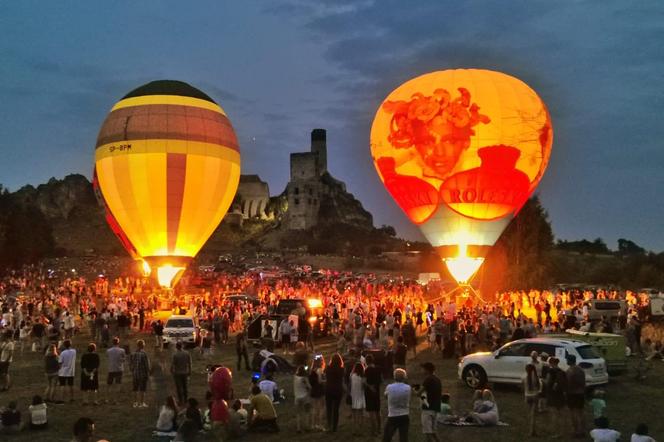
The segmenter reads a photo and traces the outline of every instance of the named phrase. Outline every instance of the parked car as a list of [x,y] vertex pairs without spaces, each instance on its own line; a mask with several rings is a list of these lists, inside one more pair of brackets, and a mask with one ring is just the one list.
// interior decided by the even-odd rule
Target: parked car
[[534,350],[538,353],[544,352],[560,359],[559,367],[565,371],[568,367],[565,358],[569,355],[575,355],[578,366],[584,370],[586,375],[586,385],[590,387],[608,383],[609,378],[605,361],[594,347],[585,342],[571,339],[553,338],[542,337],[517,340],[506,344],[494,352],[480,352],[468,355],[462,358],[458,365],[458,376],[467,386],[475,389],[483,387],[487,382],[513,384],[520,384],[525,374],[525,366],[531,359],[530,355]]
[[164,345],[174,344],[177,342],[182,342],[184,346],[195,347],[199,341],[199,330],[195,319],[193,316],[185,315],[173,315],[169,317],[164,326],[163,335],[163,341]]
[[609,320],[614,320],[620,317],[625,317],[627,313],[627,303],[623,300],[601,300],[593,299],[588,302],[588,316],[591,321],[598,321],[605,317]]

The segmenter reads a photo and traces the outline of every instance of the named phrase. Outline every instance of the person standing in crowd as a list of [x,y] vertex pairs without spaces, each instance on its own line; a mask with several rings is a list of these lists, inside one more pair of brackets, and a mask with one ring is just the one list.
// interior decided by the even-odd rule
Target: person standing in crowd
[[325,361],[323,355],[322,354],[314,356],[311,370],[309,374],[309,381],[311,388],[310,392],[312,408],[311,419],[311,428],[315,430],[320,430],[324,429],[323,422],[323,417],[325,406],[325,392],[324,379]]
[[44,358],[45,373],[47,380],[47,386],[45,392],[45,401],[48,402],[55,401],[56,391],[58,383],[58,374],[60,365],[59,362],[59,356],[57,350],[56,345],[52,344],[48,346]]
[[248,347],[247,338],[245,330],[241,330],[236,336],[236,343],[237,365],[237,370],[239,371],[241,367],[242,359],[244,359],[245,367],[247,371],[250,371],[251,369],[249,362]]
[[420,394],[421,404],[421,419],[422,431],[427,441],[433,441],[440,442],[437,432],[437,417],[440,412],[442,391],[442,384],[439,378],[435,374],[435,365],[430,362],[426,362],[420,365],[424,372],[424,379],[421,385],[415,388],[416,393]]
[[[306,417],[308,418],[309,414],[311,411],[311,405],[310,394],[311,388],[305,367],[304,365],[299,365],[296,370],[293,380],[294,401],[296,412],[296,432],[301,434],[302,428],[301,420]],[[305,419],[305,423],[310,420],[309,419]]]
[[399,336],[397,339],[397,343],[394,349],[394,365],[400,368],[405,368],[406,364],[407,351],[408,347],[405,345],[403,336]]
[[[112,346],[106,350],[108,364],[107,387],[107,397],[106,402],[116,403],[116,400],[114,396],[114,390],[119,388],[122,382],[126,353],[124,349],[120,347],[120,341],[118,337],[114,337],[112,341]],[[117,384],[117,388],[113,386]]]
[[286,319],[281,321],[279,328],[279,335],[281,336],[282,350],[284,355],[288,355],[291,344],[291,323]]
[[336,432],[338,427],[339,415],[339,409],[344,391],[344,365],[343,360],[340,355],[337,353],[332,356],[330,363],[325,369],[325,397],[327,420],[327,431]]
[[362,430],[363,424],[363,415],[366,407],[365,392],[365,372],[364,367],[361,362],[356,362],[353,367],[350,377],[350,392],[351,402],[353,434],[356,435]]
[[567,404],[570,411],[571,422],[573,429],[573,435],[576,437],[583,437],[585,433],[584,417],[585,393],[586,382],[584,370],[576,365],[576,357],[573,355],[568,355],[566,360],[569,367],[566,372],[567,382]]
[[365,370],[365,390],[364,388],[366,409],[369,416],[372,437],[380,434],[381,426],[380,403],[380,389],[382,382],[382,375],[380,369],[376,367],[374,357],[372,354],[368,354],[365,359],[367,366]]
[[589,402],[593,413],[594,422],[596,426],[598,419],[602,417],[606,417],[606,403],[604,399],[604,390],[595,390],[593,393],[593,399]]
[[554,432],[552,436],[560,437],[561,411],[565,404],[565,394],[567,387],[567,378],[565,373],[558,367],[559,361],[556,357],[549,357],[549,363],[550,367],[548,371],[548,376],[546,382],[547,400],[547,404],[551,412],[551,426]]
[[152,327],[153,333],[155,336],[155,348],[160,351],[163,349],[163,333],[164,325],[160,319],[153,322]]
[[137,340],[137,349],[130,357],[130,365],[132,373],[133,383],[133,390],[135,394],[135,400],[133,404],[133,408],[147,408],[148,406],[145,400],[145,393],[147,388],[147,384],[150,371],[150,362],[148,356],[144,350],[145,344],[144,340]]
[[537,406],[541,390],[541,381],[535,365],[530,363],[525,366],[526,375],[523,382],[525,400],[528,409],[529,423],[529,436],[533,437],[536,435],[535,424],[537,410]]
[[71,347],[71,341],[67,339],[63,343],[63,349],[58,358],[59,366],[58,377],[61,394],[61,400],[55,403],[64,404],[65,400],[65,390],[69,389],[69,401],[74,402],[74,391],[73,387],[74,383],[76,360],[76,350]]
[[406,383],[407,377],[406,369],[398,368],[394,370],[393,376],[395,382],[388,385],[385,390],[385,396],[387,397],[388,415],[383,435],[383,442],[390,442],[397,431],[399,432],[399,442],[408,442],[409,422],[409,415],[411,391],[411,387]]
[[192,366],[191,356],[188,351],[183,350],[182,342],[176,342],[176,351],[173,353],[171,361],[171,373],[173,377],[176,389],[178,402],[179,405],[184,405],[188,397],[188,381],[191,374],[191,364]]
[[2,341],[0,344],[0,382],[1,384],[0,391],[7,391],[10,387],[10,380],[9,369],[13,359],[13,354],[15,349],[15,345],[12,330],[5,330]]
[[99,382],[98,381],[98,373],[100,362],[99,356],[96,352],[96,346],[93,342],[88,345],[87,353],[83,354],[81,360],[81,389],[84,395],[83,405],[87,405],[91,401],[94,405],[98,405],[97,396]]

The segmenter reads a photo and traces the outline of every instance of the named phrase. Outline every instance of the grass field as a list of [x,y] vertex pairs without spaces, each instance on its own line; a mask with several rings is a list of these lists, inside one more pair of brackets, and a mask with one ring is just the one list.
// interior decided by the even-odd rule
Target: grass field
[[[126,373],[121,392],[117,395],[118,405],[83,406],[80,389],[79,369],[77,365],[76,398],[74,403],[62,405],[49,405],[49,429],[45,432],[24,431],[19,434],[10,436],[0,435],[1,441],[69,441],[73,422],[82,415],[92,418],[96,424],[96,437],[114,442],[133,441],[152,441],[151,433],[157,417],[154,389],[151,385],[148,397],[149,409],[132,409],[131,380]],[[606,396],[608,415],[614,428],[623,434],[623,440],[627,440],[638,422],[647,422],[651,436],[664,440],[664,420],[662,416],[664,393],[660,380],[664,377],[664,363],[654,360],[652,369],[644,381],[636,381],[630,372],[621,376],[612,377]],[[441,427],[440,434],[443,441],[483,442],[516,441],[526,440],[526,410],[521,391],[514,387],[497,386],[494,392],[499,408],[501,420],[508,423],[509,427],[478,428]],[[275,380],[285,389],[291,400],[276,406],[282,433],[271,435],[247,435],[244,440],[265,442],[285,440],[322,441],[336,439],[377,440],[368,435],[369,424],[366,437],[351,435],[349,409],[342,404],[339,432],[333,435],[317,432],[296,435],[292,397],[292,386],[290,375],[281,375]],[[27,408],[33,395],[43,393],[45,385],[41,356],[36,353],[15,354],[11,370],[13,387],[8,392],[0,393],[0,405],[5,406],[12,399],[18,400],[21,411],[27,417]],[[465,413],[470,406],[472,391],[461,384],[456,377],[456,361],[441,359],[426,349],[409,362],[410,379],[415,383],[420,382],[419,364],[427,360],[434,362],[438,367],[437,371],[443,382],[443,388],[451,394],[452,406],[456,413]],[[203,405],[206,388],[205,366],[209,363],[222,363],[235,368],[234,348],[230,344],[219,349],[208,361],[194,353],[194,371],[190,383],[190,396],[196,397]],[[234,390],[237,397],[247,397],[251,373],[244,371],[238,373],[234,371]],[[418,402],[414,398],[411,402],[411,441],[424,440],[420,432]],[[74,340],[78,353],[78,361],[87,341],[84,333]],[[548,427],[547,414],[541,414],[538,426],[542,435]],[[331,341],[320,345],[319,349],[327,356],[332,350]],[[101,350],[102,366],[100,381],[105,378],[105,353]],[[590,431],[592,419],[587,406],[587,424]],[[174,386],[168,377],[167,384],[173,395]],[[169,350],[163,350],[162,356],[168,361]],[[133,336],[125,341],[133,343],[137,336]],[[150,345],[150,356],[154,358],[154,351]],[[200,440],[214,440],[203,436]],[[572,439],[566,435],[561,440]],[[563,434],[568,434],[566,427]]]

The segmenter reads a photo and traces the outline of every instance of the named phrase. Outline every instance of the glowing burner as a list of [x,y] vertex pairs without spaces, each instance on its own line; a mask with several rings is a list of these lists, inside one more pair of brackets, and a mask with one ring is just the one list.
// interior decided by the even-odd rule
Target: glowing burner
[[484,262],[484,258],[479,257],[475,258],[467,256],[467,248],[466,244],[459,244],[459,253],[457,257],[443,259],[450,273],[459,284],[466,284]]
[[161,266],[157,268],[157,279],[161,287],[171,287],[174,280],[178,274],[184,270],[184,267],[175,267],[169,264]]

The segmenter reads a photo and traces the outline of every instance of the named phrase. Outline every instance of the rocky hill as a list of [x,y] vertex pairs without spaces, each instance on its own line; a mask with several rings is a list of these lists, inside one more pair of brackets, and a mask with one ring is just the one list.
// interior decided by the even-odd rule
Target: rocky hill
[[[53,178],[46,183],[36,187],[28,185],[11,194],[12,199],[21,205],[35,207],[40,211],[51,225],[57,253],[62,255],[77,256],[96,254],[108,255],[115,254],[122,256],[125,252],[105,221],[103,208],[98,204],[90,182],[84,175],[72,174],[60,180]],[[309,235],[288,230],[284,222],[288,215],[288,200],[283,195],[270,198],[269,209],[275,216],[268,220],[254,219],[246,220],[240,225],[229,222],[222,222],[204,248],[203,253],[212,254],[249,249],[265,249],[276,250],[286,247],[291,249],[321,247],[319,234]],[[321,224],[315,231],[328,232],[325,236],[336,230],[346,231],[354,237],[372,238],[374,242],[382,238],[391,244],[399,241],[391,234],[373,227],[371,214],[364,209],[359,201],[347,192],[344,185],[325,173],[321,179],[329,190],[321,200],[320,214]],[[337,233],[336,240],[343,240]],[[375,232],[371,236],[365,232]]]

